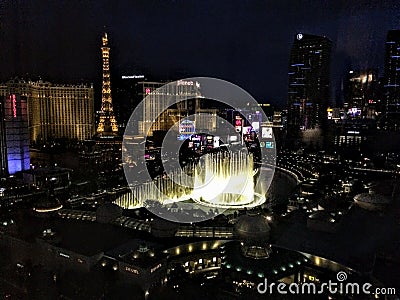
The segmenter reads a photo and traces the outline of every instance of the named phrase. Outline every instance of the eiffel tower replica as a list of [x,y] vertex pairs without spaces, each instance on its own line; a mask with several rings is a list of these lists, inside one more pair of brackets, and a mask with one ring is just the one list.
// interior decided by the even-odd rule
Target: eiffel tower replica
[[102,45],[101,49],[102,53],[103,69],[102,92],[102,98],[101,109],[99,115],[99,121],[98,126],[96,131],[96,135],[97,139],[106,140],[111,140],[119,138],[118,133],[118,127],[113,109],[112,98],[111,93],[110,72],[109,59],[110,47],[108,47],[108,40],[107,33],[104,33],[104,35],[102,38]]

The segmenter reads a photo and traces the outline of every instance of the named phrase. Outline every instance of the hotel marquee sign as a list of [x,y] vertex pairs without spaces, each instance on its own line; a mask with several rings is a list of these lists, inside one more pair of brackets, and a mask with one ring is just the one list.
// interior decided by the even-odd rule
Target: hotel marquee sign
[[143,79],[146,77],[143,75],[124,75],[123,74],[122,79]]
[[177,86],[197,86],[195,87],[200,88],[200,83],[196,81],[190,81],[182,80],[178,80],[177,82]]

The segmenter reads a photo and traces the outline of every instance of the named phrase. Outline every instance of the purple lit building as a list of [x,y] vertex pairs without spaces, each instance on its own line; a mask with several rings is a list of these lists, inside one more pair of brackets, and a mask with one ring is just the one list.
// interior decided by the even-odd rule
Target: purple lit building
[[27,108],[27,98],[16,94],[11,94],[2,99],[0,107],[1,115],[0,129],[1,129],[0,145],[1,149],[1,175],[6,175],[7,173],[11,175],[19,171],[29,170],[30,166],[29,139]]

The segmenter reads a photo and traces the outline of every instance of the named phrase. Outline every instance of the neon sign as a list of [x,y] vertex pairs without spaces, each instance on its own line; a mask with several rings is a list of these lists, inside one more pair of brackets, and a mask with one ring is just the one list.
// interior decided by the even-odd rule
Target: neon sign
[[234,124],[235,122],[235,131],[237,132],[241,132],[242,122],[242,118],[240,116],[236,116],[235,120]]
[[177,83],[178,87],[179,85],[192,86],[194,85],[194,82],[193,81],[189,81],[179,80]]
[[12,101],[12,103],[13,117],[16,118],[17,116],[17,111],[16,102],[16,98],[15,94],[11,95],[10,97]]
[[143,75],[126,75],[128,76],[123,75],[122,78],[123,79],[143,79],[146,77]]
[[183,85],[184,86],[194,86],[194,85],[198,88],[200,88],[200,83],[196,81],[197,82],[190,81],[180,80],[177,82],[177,86]]

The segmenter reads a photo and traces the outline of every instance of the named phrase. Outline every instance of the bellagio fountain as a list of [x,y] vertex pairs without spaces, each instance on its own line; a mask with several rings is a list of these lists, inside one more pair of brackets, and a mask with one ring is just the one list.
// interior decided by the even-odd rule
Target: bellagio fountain
[[124,208],[131,209],[145,206],[146,201],[155,201],[162,205],[170,205],[177,202],[195,203],[201,206],[226,209],[235,208],[253,207],[265,203],[265,192],[260,188],[257,189],[255,183],[259,175],[259,169],[254,167],[253,155],[248,152],[228,153],[221,152],[203,155],[198,162],[187,165],[182,169],[173,171],[166,175],[157,177],[153,181],[131,187],[130,195],[120,196],[115,203]]

